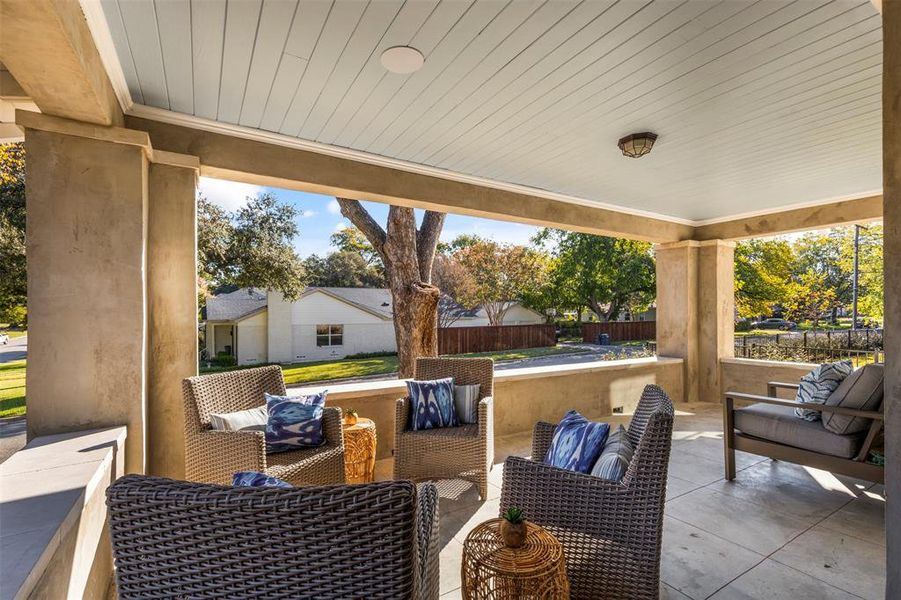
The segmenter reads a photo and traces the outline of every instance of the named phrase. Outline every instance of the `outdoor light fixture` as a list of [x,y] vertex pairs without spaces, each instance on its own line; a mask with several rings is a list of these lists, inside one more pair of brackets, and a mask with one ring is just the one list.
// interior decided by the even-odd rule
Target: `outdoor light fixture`
[[624,156],[635,158],[639,158],[649,153],[651,150],[657,137],[656,134],[649,132],[642,132],[629,135],[619,140],[618,145]]
[[381,64],[388,70],[394,73],[403,74],[408,74],[419,70],[424,65],[424,57],[422,53],[415,48],[407,46],[395,46],[385,50],[381,56]]

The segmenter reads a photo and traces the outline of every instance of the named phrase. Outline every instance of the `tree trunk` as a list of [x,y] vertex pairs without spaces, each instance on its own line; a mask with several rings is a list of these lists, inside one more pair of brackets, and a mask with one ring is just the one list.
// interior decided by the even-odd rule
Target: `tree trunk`
[[421,229],[417,231],[414,211],[410,208],[391,206],[389,210],[387,230],[383,230],[372,218],[357,200],[338,198],[341,211],[367,238],[382,258],[393,303],[393,318],[398,356],[399,378],[413,377],[416,357],[436,356],[438,349],[438,306],[440,291],[430,283],[432,263],[444,218],[442,213],[426,212]]

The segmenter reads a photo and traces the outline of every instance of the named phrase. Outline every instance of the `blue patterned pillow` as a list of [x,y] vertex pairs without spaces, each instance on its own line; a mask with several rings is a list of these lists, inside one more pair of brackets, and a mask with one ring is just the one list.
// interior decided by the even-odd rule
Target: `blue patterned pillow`
[[609,432],[609,424],[590,421],[573,409],[567,413],[556,427],[552,441],[545,458],[545,464],[581,473],[588,473],[597,460],[603,448]]
[[268,413],[268,419],[265,434],[267,453],[274,453],[319,446],[325,443],[322,427],[323,408],[326,398],[326,390],[318,394],[296,397],[265,394]]
[[619,482],[624,476],[634,453],[634,449],[628,437],[627,431],[623,425],[619,425],[618,429],[609,436],[598,459],[591,470],[591,475],[607,480]]
[[265,487],[288,488],[294,488],[291,484],[282,480],[259,472],[251,471],[242,471],[234,473],[232,481],[232,486],[243,487]]
[[[852,361],[841,361],[833,363],[822,364],[803,376],[799,383],[799,387],[796,396],[797,402],[823,405],[839,385],[853,370]],[[821,412],[800,408],[795,408],[795,415],[808,421],[821,420]]]
[[435,380],[407,382],[408,393],[411,400],[411,430],[421,430],[446,427],[454,427],[459,425],[455,410],[453,377]]

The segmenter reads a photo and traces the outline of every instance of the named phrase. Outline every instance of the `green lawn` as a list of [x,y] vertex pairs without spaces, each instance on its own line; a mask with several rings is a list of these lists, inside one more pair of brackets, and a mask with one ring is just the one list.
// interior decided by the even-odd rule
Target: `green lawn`
[[[287,364],[282,366],[285,383],[290,385],[378,375],[392,374],[397,371],[397,357],[393,355],[369,358]],[[515,360],[563,354],[586,352],[587,350],[558,346],[553,347],[522,349],[498,352],[475,353],[460,355],[467,357],[489,357],[497,361]],[[213,367],[201,369],[201,373],[211,373],[247,367]]]
[[0,418],[17,416],[25,414],[25,384],[26,362],[24,359],[0,364]]

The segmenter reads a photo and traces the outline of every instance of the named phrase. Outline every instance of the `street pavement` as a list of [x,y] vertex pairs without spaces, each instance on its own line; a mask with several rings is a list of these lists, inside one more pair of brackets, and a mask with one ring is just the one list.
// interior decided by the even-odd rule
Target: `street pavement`
[[9,362],[15,360],[20,360],[26,358],[27,352],[27,336],[22,336],[24,337],[12,338],[7,345],[0,345],[0,363]]
[[[25,417],[0,418],[0,464],[26,444],[26,422]],[[3,363],[26,358],[27,352],[27,336],[11,339],[8,345],[0,345],[0,363]]]

